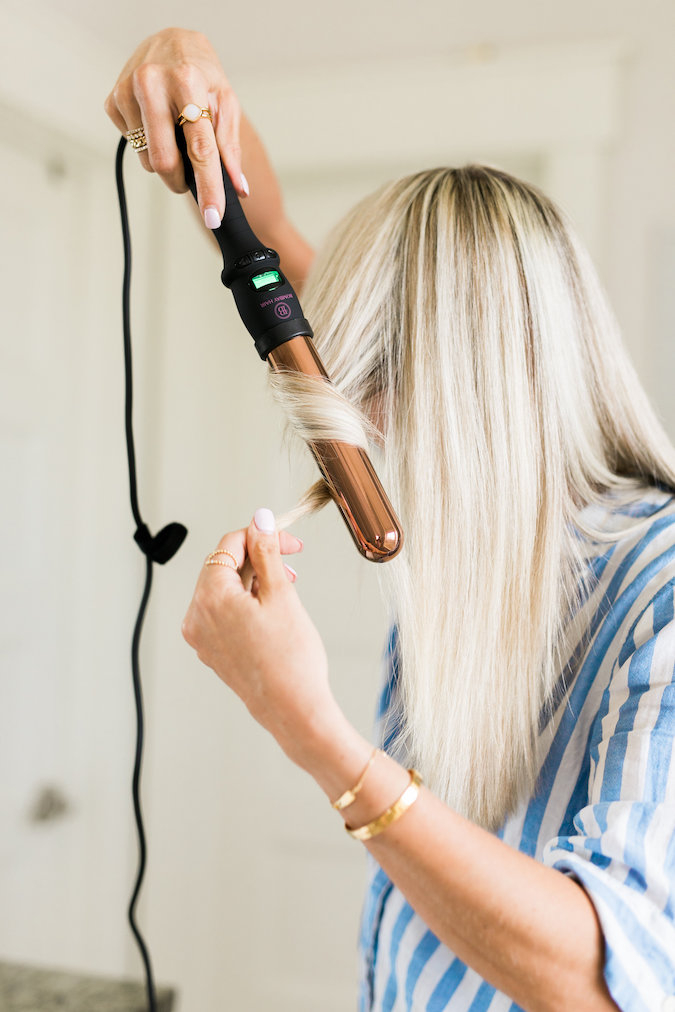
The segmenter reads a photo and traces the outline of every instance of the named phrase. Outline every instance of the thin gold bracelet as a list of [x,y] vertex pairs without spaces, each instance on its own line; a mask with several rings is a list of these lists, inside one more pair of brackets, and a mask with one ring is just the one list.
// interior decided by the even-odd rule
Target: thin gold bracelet
[[343,793],[337,800],[332,803],[332,807],[338,811],[347,807],[353,803],[362,787],[366,775],[376,756],[381,750],[377,747],[375,747],[358,781],[354,786]]
[[417,799],[423,782],[419,773],[414,769],[409,769],[410,781],[407,787],[397,801],[388,809],[374,820],[364,826],[354,829],[345,824],[345,828],[349,835],[359,840],[364,841],[371,839],[379,834],[396,821],[412,806]]

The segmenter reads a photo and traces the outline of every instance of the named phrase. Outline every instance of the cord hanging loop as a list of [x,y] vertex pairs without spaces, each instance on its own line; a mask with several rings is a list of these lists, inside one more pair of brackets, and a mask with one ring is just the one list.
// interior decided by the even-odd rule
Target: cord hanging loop
[[143,553],[155,563],[164,564],[176,554],[186,537],[188,532],[185,526],[176,521],[167,525],[153,536],[145,523],[140,524],[134,535],[134,539]]

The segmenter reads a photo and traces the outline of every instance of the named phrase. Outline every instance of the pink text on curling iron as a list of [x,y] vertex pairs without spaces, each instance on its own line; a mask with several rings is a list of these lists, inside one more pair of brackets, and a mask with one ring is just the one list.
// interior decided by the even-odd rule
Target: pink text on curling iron
[[292,293],[287,293],[276,297],[273,299],[269,299],[265,301],[260,303],[260,308],[264,308],[278,302],[285,300],[291,299],[294,297]]

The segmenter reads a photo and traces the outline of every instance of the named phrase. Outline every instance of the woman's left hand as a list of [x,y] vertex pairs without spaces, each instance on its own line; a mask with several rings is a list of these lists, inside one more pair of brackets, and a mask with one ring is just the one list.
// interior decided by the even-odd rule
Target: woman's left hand
[[295,574],[284,566],[282,555],[300,551],[303,542],[286,532],[276,533],[273,514],[268,510],[258,510],[248,529],[226,534],[217,547],[235,556],[239,568],[235,570],[228,554],[215,556],[225,565],[204,565],[182,627],[183,635],[201,659],[241,698],[254,718],[275,737],[286,753],[298,764],[306,767],[315,744],[326,739],[345,719],[331,692],[328,681],[327,658],[321,638],[302,605],[293,584]]

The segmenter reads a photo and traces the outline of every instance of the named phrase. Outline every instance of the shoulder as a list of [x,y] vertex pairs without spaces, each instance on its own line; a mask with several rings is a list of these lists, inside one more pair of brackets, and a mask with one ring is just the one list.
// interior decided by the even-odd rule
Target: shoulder
[[671,769],[670,759],[675,735],[675,495],[653,488],[632,504],[610,509],[606,518],[607,530],[612,523],[619,537],[598,558],[598,580],[593,596],[592,640],[587,658],[591,671],[594,716],[588,741],[591,763],[590,799],[600,802],[643,799],[656,804],[675,792],[675,766]]
[[595,575],[590,611],[594,613],[592,624],[602,635],[620,667],[634,653],[673,623],[673,605],[675,594],[675,493],[658,488],[646,488],[629,501],[615,502],[610,499],[600,507],[593,507],[592,522],[615,537],[610,545],[596,546],[592,565]]
[[[675,683],[675,495],[667,490],[645,487],[618,502],[611,496],[583,511],[582,521],[606,539],[592,544],[588,555],[591,574],[584,601],[570,623],[564,645],[565,654],[556,705],[564,700],[574,713],[578,733],[583,733],[586,754],[615,731],[639,725],[647,732],[655,713],[657,686]],[[675,710],[666,715],[665,725],[669,725]],[[669,704],[672,688],[666,693]]]

